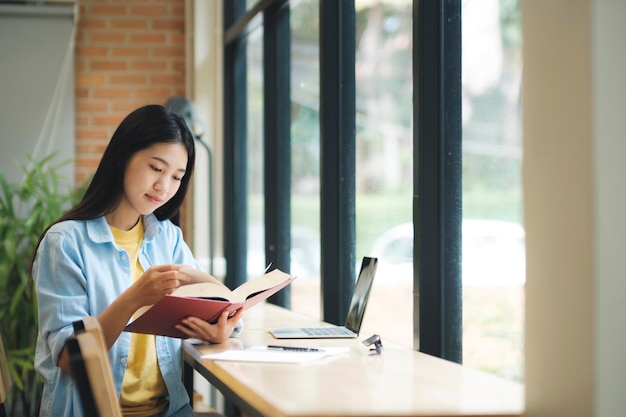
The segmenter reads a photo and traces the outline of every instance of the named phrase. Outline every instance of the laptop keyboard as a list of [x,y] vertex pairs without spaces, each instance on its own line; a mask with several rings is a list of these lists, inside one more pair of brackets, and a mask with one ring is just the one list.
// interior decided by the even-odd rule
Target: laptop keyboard
[[346,328],[342,327],[325,327],[323,328],[302,328],[303,331],[308,335],[316,336],[321,335],[346,335],[353,334],[353,332]]

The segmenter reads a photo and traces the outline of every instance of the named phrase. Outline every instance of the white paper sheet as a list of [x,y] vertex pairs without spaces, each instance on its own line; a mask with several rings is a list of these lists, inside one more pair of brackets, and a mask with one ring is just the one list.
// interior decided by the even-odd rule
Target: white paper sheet
[[340,347],[326,348],[322,350],[310,352],[304,351],[289,351],[269,349],[265,346],[256,346],[243,350],[239,350],[233,349],[218,353],[203,354],[202,358],[215,360],[253,362],[278,363],[304,363],[322,359],[326,357],[338,355],[349,352],[349,347]]

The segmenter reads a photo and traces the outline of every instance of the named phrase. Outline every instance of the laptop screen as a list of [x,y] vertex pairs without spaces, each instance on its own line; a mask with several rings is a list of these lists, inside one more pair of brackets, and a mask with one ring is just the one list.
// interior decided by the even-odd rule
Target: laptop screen
[[378,261],[376,258],[364,257],[362,263],[359,275],[356,282],[353,295],[347,317],[345,327],[358,334],[361,326],[373,281],[376,271]]

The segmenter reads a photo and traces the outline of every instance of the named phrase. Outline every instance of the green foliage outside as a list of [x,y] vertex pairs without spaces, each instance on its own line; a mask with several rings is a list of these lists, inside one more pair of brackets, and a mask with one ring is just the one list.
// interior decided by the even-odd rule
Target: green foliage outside
[[42,384],[34,369],[34,355],[38,328],[36,295],[30,271],[35,248],[42,232],[67,209],[80,198],[84,190],[60,190],[62,184],[67,184],[69,180],[59,175],[59,169],[70,162],[53,163],[54,153],[37,162],[27,155],[28,163],[22,166],[25,178],[19,183],[9,183],[0,171],[0,327],[8,362],[8,367],[14,387],[8,397],[8,415],[37,416]]
[[[356,256],[369,253],[375,241],[382,233],[399,224],[412,222],[413,201],[410,195],[395,193],[386,194],[358,194],[356,202]],[[493,190],[485,187],[475,186],[463,194],[463,209],[465,218],[473,218],[492,219],[518,222],[522,222],[521,201],[521,194],[519,188],[512,188],[507,191]],[[320,210],[319,197],[315,195],[299,195],[291,197],[291,217],[293,225],[302,226],[320,233]],[[251,218],[250,221],[262,223],[263,203],[262,197],[256,195],[249,198],[249,213],[258,213],[258,218]]]
[[[357,195],[356,208],[356,216],[357,220],[356,227],[356,251],[357,257],[369,253],[377,237],[382,233],[396,225],[412,221],[412,202],[410,196],[397,194],[373,195]],[[293,225],[303,226],[320,234],[320,209],[318,196],[292,196],[291,217]],[[250,208],[249,213],[263,213],[262,206],[263,200],[257,196],[250,196],[249,202]],[[262,222],[261,218],[251,218],[250,222]],[[372,224],[376,224],[376,228],[371,228]]]

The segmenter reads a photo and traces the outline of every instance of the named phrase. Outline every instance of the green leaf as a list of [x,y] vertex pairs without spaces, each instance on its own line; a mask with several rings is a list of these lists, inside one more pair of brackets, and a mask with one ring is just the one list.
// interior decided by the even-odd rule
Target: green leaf
[[18,390],[23,391],[24,389],[24,383],[23,385],[21,376],[16,367],[17,363],[13,362],[11,363],[9,360],[8,369],[9,367],[9,372],[11,375],[11,379],[15,386]]
[[58,171],[72,160],[56,162],[54,153],[38,160],[26,155],[26,163],[21,165],[25,177],[18,183],[8,183],[4,174],[0,171],[0,327],[7,355],[8,366],[17,391],[27,390],[26,397],[31,398],[40,388],[41,381],[34,371],[34,350],[37,334],[37,296],[30,274],[31,264],[35,248],[41,233],[69,207],[79,201],[86,188],[86,184],[75,190],[71,188],[64,192],[60,190],[64,180]]
[[17,307],[20,303],[22,300],[23,302],[22,297],[25,291],[25,286],[22,282],[17,288],[12,297],[10,306],[9,311],[11,315],[15,315],[15,312]]

